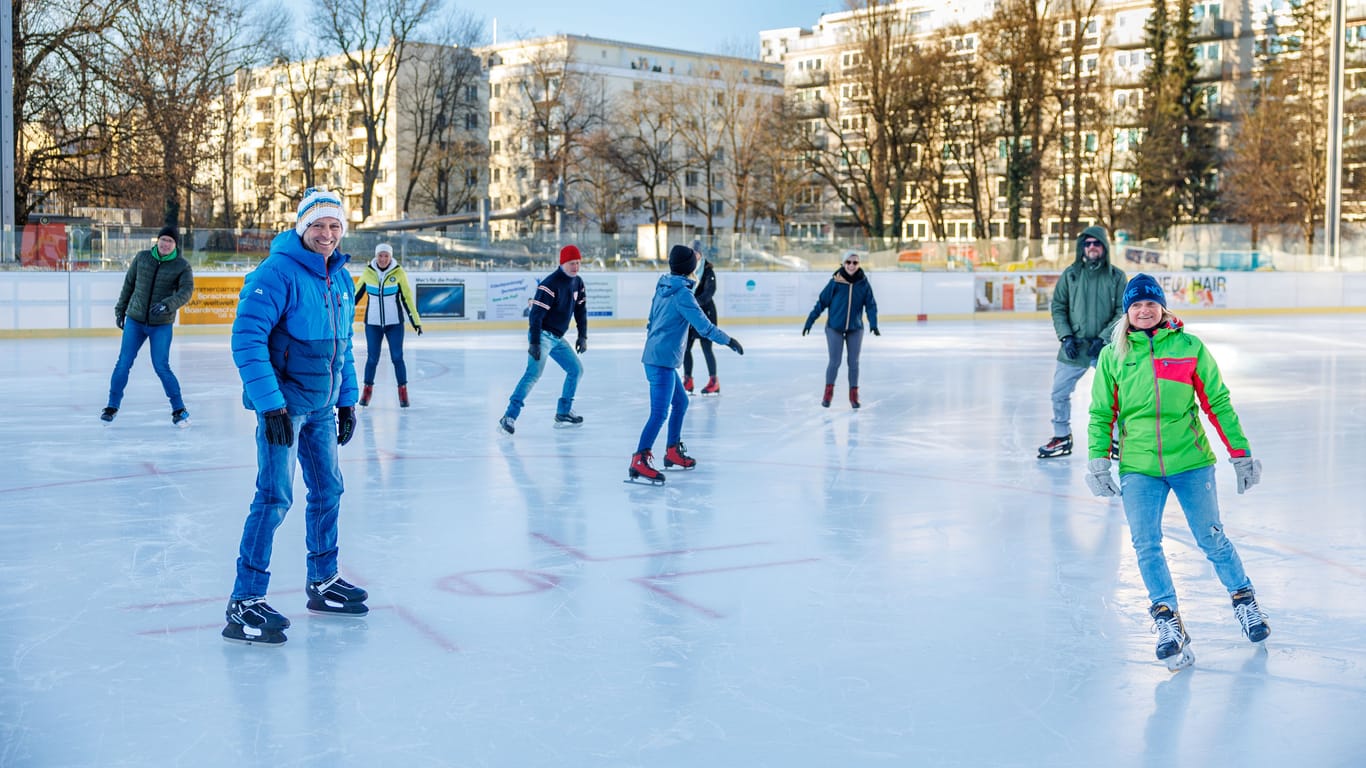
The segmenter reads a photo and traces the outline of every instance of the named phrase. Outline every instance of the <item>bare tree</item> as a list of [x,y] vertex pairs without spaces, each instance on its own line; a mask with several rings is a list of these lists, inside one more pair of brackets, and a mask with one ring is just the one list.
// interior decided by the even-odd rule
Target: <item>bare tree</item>
[[756,156],[750,175],[755,218],[761,215],[771,218],[784,236],[794,218],[804,208],[817,215],[824,211],[826,185],[812,179],[811,162],[807,154],[821,139],[808,134],[820,132],[820,122],[802,119],[803,113],[786,100],[782,100],[774,107],[764,111],[756,122]]
[[991,85],[991,74],[986,71],[983,58],[975,49],[981,33],[976,27],[952,29],[949,40],[964,40],[959,50],[948,50],[943,53],[945,84],[941,113],[946,127],[946,148],[950,170],[962,180],[962,194],[957,202],[969,210],[972,220],[972,237],[978,241],[978,253],[988,253],[990,226],[996,195],[991,179],[992,164],[997,154],[995,114],[996,96]]
[[[678,142],[685,155],[677,180],[679,195],[704,215],[707,235],[715,235],[715,205],[724,176],[724,137],[721,129],[726,118],[723,108],[727,97],[717,83],[705,79],[702,83],[676,84],[661,89],[659,97],[675,117]],[[700,204],[696,202],[700,194]]]
[[1098,150],[1099,137],[1095,130],[1097,120],[1102,77],[1100,61],[1104,52],[1100,40],[1098,11],[1101,0],[1060,0],[1059,19],[1063,34],[1060,48],[1061,78],[1056,92],[1057,110],[1065,123],[1062,129],[1062,165],[1065,176],[1062,202],[1066,209],[1064,219],[1064,239],[1072,241],[1081,233],[1081,213],[1083,200],[1095,201],[1094,182],[1088,182],[1091,159]]
[[602,147],[603,157],[629,184],[629,188],[640,193],[654,225],[655,242],[659,242],[659,228],[667,208],[667,200],[682,163],[676,148],[678,122],[665,104],[645,93],[624,95],[614,112],[610,130],[613,138]]
[[106,184],[118,175],[118,171],[100,167],[111,154],[119,135],[111,129],[118,116],[107,106],[110,95],[101,33],[132,5],[132,0],[12,0],[13,50],[0,55],[11,55],[13,70],[13,133],[15,140],[15,223],[24,224],[33,210],[51,196],[97,196],[107,189]]
[[764,163],[765,135],[765,119],[783,106],[781,91],[769,94],[767,85],[752,74],[749,66],[731,62],[722,65],[719,71],[722,91],[719,95],[719,123],[716,129],[721,135],[720,148],[723,154],[720,164],[725,187],[717,192],[717,197],[729,203],[736,233],[748,231],[759,212],[752,181],[759,174]]
[[580,212],[587,211],[586,217],[596,222],[599,232],[603,234],[616,234],[620,232],[621,218],[630,210],[625,201],[629,198],[631,183],[611,162],[612,144],[615,138],[605,125],[588,134],[583,141],[583,155],[578,165]]
[[1301,129],[1296,120],[1291,84],[1283,71],[1273,70],[1253,93],[1251,103],[1244,109],[1236,139],[1232,144],[1223,185],[1223,203],[1230,219],[1250,224],[1251,248],[1257,249],[1263,227],[1287,224],[1301,224],[1305,218],[1304,206],[1318,202],[1298,194],[1300,178],[1309,171],[1299,167],[1302,159],[1299,144]]
[[395,102],[395,83],[410,40],[415,30],[430,19],[438,8],[438,0],[313,0],[316,16],[328,20],[329,39],[345,57],[357,109],[356,118],[366,134],[360,164],[351,166],[360,174],[362,189],[360,203],[361,216],[368,219],[374,207],[374,189],[380,174],[380,167],[389,137],[389,111]]

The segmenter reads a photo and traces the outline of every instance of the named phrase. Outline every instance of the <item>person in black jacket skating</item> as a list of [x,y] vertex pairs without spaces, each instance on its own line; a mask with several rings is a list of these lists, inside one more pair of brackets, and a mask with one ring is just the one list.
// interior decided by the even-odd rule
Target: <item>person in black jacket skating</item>
[[[515,433],[515,423],[525,403],[525,399],[541,376],[548,356],[567,372],[555,417],[555,427],[577,426],[584,420],[572,411],[572,404],[583,367],[577,355],[585,353],[587,348],[587,314],[584,282],[578,275],[582,262],[579,249],[573,245],[565,245],[559,253],[560,267],[540,282],[532,298],[529,316],[529,342],[527,367],[510,397],[508,407],[499,422],[500,429],[507,434]],[[577,326],[577,340],[572,347],[564,338],[572,316]]]
[[[705,360],[709,378],[708,382],[700,393],[704,395],[720,395],[716,359],[713,350],[713,341],[699,335],[696,330],[690,326],[683,359],[684,375],[684,388],[688,394],[693,394],[694,390],[692,349],[695,341],[700,341],[702,355]],[[717,283],[711,260],[703,254],[701,240],[694,240],[691,246],[703,265],[701,274],[694,292],[698,304],[709,321],[714,325],[718,322],[715,298]]]

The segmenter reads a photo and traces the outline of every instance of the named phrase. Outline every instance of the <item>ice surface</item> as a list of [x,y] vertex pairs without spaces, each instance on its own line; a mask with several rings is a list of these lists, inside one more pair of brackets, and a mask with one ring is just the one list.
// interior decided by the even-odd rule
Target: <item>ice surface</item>
[[218,636],[255,471],[251,415],[243,409],[226,336],[178,333],[172,353],[194,426],[176,430],[144,349],[116,422],[100,423],[117,338],[0,339],[0,435],[7,449],[0,503],[0,766],[745,766],[1354,766],[1366,759],[1366,538],[1361,461],[1366,454],[1366,317],[1190,317],[1189,328],[1213,348],[1265,474],[1261,485],[1240,497],[1223,454],[1217,473],[1225,520],[1274,628],[1264,650],[1241,638],[1227,598],[1170,501],[1167,546],[1197,664],[1175,676],[1154,659],[1145,598],[1119,504],[1090,497],[1081,478],[1089,374],[1073,402],[1078,454],[1040,462],[1035,449],[1050,437],[1048,392],[1056,343],[1045,320],[887,324],[864,344],[861,412],[848,408],[843,371],[832,408],[821,409],[824,339],[773,326],[732,326],[748,354],[718,348],[722,396],[692,399],[683,438],[700,465],[659,488],[621,483],[648,409],[639,329],[595,329],[575,410],[587,419],[580,429],[551,428],[562,373],[550,364],[510,439],[494,428],[524,363],[524,332],[434,331],[406,338],[413,408],[398,409],[387,353],[354,441],[343,450],[342,572],[373,595],[367,620],[320,618],[304,611],[303,490],[277,536],[270,601],[294,622],[282,649],[229,645]]

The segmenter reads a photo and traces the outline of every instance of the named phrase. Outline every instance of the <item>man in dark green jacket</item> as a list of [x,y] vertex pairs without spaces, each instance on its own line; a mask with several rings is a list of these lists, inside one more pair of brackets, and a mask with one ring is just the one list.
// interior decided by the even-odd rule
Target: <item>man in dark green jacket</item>
[[173,424],[180,427],[189,427],[189,414],[181,395],[180,385],[169,365],[169,354],[176,311],[190,300],[194,289],[192,268],[178,249],[179,232],[175,226],[166,226],[159,232],[156,247],[137,253],[126,274],[121,294],[115,306],[116,324],[123,332],[120,354],[112,374],[108,402],[100,417],[104,422],[112,422],[119,409],[131,368],[144,341],[150,340],[153,367],[171,404]]
[[1039,459],[1070,455],[1073,443],[1070,425],[1071,395],[1079,381],[1091,366],[1096,365],[1101,349],[1108,343],[1114,327],[1123,314],[1123,296],[1127,283],[1125,272],[1110,263],[1110,246],[1105,228],[1091,225],[1077,239],[1075,262],[1064,270],[1055,287],[1051,304],[1052,319],[1060,345],[1052,386],[1053,438],[1037,450]]

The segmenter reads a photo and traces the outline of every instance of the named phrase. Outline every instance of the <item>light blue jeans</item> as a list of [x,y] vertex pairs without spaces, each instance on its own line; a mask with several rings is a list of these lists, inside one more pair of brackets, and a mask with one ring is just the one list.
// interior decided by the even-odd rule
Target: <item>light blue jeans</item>
[[504,415],[515,420],[519,416],[524,406],[526,398],[543,373],[547,359],[552,359],[565,371],[566,375],[560,398],[557,402],[557,414],[570,414],[578,383],[583,371],[583,367],[572,346],[566,339],[556,336],[546,331],[541,331],[541,356],[538,361],[527,354],[527,367],[509,399],[509,404]]
[[1056,362],[1051,395],[1053,418],[1053,437],[1065,437],[1071,434],[1070,420],[1071,408],[1071,396],[1078,382],[1098,360],[1091,357],[1089,366],[1075,366],[1060,361]]
[[312,582],[323,581],[338,573],[338,522],[340,498],[344,489],[338,462],[337,426],[334,407],[328,406],[306,414],[290,414],[296,435],[293,447],[271,445],[266,441],[264,419],[258,412],[256,434],[258,469],[255,496],[245,523],[237,563],[237,575],[231,599],[238,600],[266,596],[270,577],[269,568],[275,532],[292,506],[295,462],[300,466],[307,489],[305,528],[307,554],[307,579]]
[[1123,503],[1141,576],[1148,591],[1150,602],[1167,604],[1173,611],[1179,610],[1175,590],[1162,546],[1162,516],[1169,492],[1174,492],[1197,544],[1212,564],[1221,583],[1231,593],[1251,586],[1238,553],[1223,531],[1218,509],[1214,465],[1165,477],[1154,477],[1138,473],[1127,473],[1120,476]]
[[637,452],[651,450],[664,423],[667,415],[668,426],[666,447],[680,443],[683,420],[689,405],[688,397],[675,368],[644,364],[645,374],[650,386],[650,414],[638,443]]
[[173,411],[185,408],[178,380],[170,368],[169,353],[173,335],[173,325],[146,325],[126,316],[119,356],[112,374],[107,405],[116,409],[120,407],[131,369],[144,341],[149,341],[153,369],[159,378]]

